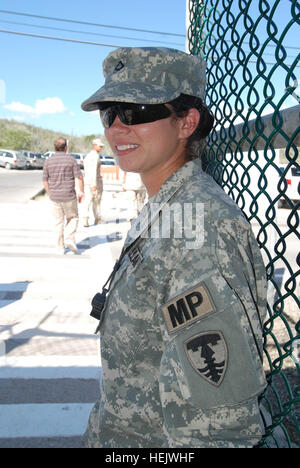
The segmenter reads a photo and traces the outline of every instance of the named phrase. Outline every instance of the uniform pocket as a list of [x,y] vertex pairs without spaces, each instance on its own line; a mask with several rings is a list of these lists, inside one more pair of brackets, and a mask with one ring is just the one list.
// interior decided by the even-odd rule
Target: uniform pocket
[[266,386],[265,375],[255,346],[252,333],[242,323],[243,312],[241,304],[237,301],[223,311],[208,316],[182,332],[174,338],[180,364],[181,372],[175,369],[180,387],[188,387],[189,402],[203,409],[210,409],[226,405],[235,405],[243,402],[261,393]]

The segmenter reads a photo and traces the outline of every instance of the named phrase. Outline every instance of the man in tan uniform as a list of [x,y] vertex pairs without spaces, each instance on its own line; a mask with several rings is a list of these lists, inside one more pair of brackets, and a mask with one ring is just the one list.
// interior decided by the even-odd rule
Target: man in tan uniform
[[123,191],[127,192],[126,194],[129,201],[132,202],[134,212],[137,216],[142,209],[144,205],[146,197],[146,189],[141,179],[139,174],[130,172],[124,172],[123,179],[122,183]]
[[84,226],[87,227],[89,226],[89,212],[91,205],[95,221],[95,224],[97,224],[101,221],[100,212],[100,205],[102,196],[103,188],[103,184],[101,176],[101,165],[100,154],[104,145],[100,138],[93,139],[93,150],[88,153],[84,160],[84,181],[86,189],[85,194],[85,200],[83,216],[84,216]]

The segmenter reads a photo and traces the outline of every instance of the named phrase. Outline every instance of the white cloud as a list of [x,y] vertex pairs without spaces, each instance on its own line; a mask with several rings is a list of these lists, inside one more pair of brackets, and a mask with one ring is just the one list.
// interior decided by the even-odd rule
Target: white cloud
[[48,98],[36,100],[34,107],[18,102],[12,102],[11,104],[7,104],[3,106],[5,109],[22,114],[30,115],[32,117],[38,117],[42,115],[46,115],[62,113],[66,112],[67,110],[63,103],[61,99],[57,97],[52,98],[48,97]]
[[43,100],[37,100],[35,106],[35,108],[38,114],[50,114],[63,113],[67,110],[64,105],[60,98],[55,97],[53,98],[47,98]]
[[6,87],[5,81],[1,79],[0,80],[0,103],[5,103]]
[[35,110],[31,107],[18,102],[13,102],[13,103],[5,105],[3,107],[13,112],[28,113],[33,113],[34,111]]
[[25,121],[25,117],[21,115],[12,115],[10,118],[13,120],[20,122],[21,122]]

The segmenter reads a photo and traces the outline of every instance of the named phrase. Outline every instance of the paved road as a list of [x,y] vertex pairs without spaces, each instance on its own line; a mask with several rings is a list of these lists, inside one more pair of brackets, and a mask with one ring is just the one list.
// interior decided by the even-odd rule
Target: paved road
[[42,170],[7,170],[3,168],[0,168],[0,202],[13,203],[23,203],[29,200],[33,196],[37,194],[43,188],[42,181]]
[[[11,203],[26,203],[34,196],[43,190],[42,177],[42,170],[7,170],[3,168],[0,168],[0,202]],[[109,174],[104,179],[104,187],[106,191],[121,191],[121,181],[109,179]]]
[[0,372],[0,447],[81,447],[81,434],[85,429],[89,413],[99,393],[99,380],[101,369],[99,354],[99,339],[94,334],[96,323],[90,316],[90,301],[108,276],[119,252],[129,225],[127,221],[127,201],[121,202],[105,191],[103,202],[104,216],[107,223],[87,228],[79,227],[77,238],[80,255],[69,252],[64,256],[58,256],[55,249],[48,203],[46,198],[24,203],[0,203],[0,219],[6,222],[0,224]]

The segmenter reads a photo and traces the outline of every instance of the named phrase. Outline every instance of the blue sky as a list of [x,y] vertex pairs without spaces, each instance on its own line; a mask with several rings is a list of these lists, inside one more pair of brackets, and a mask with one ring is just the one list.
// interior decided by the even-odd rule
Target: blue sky
[[[103,84],[102,61],[114,47],[81,44],[0,33],[0,118],[14,119],[45,128],[77,135],[99,134],[103,133],[98,114],[83,112],[80,107],[81,103],[99,87]],[[152,46],[156,45],[172,47],[185,51],[185,0],[50,0],[1,0],[0,9],[36,15],[75,20],[106,25],[173,33],[180,36],[171,36],[61,22],[4,13],[0,13],[0,29],[16,31],[124,46]],[[46,27],[85,31],[81,34],[68,31],[46,29]],[[40,25],[44,28],[38,28],[30,25]]]
[[[169,33],[174,35],[153,34],[144,32],[63,22],[0,12],[0,29],[110,44],[111,46],[90,45],[0,33],[0,118],[9,118],[60,132],[76,135],[103,134],[103,129],[97,112],[83,112],[80,106],[82,102],[103,84],[102,63],[107,54],[114,49],[111,45],[134,46],[148,46],[161,45],[185,50],[186,8],[186,0],[42,0],[1,0],[0,9],[16,12],[120,27]],[[282,36],[291,58],[289,64],[299,51],[299,45],[296,39],[299,35],[299,26],[295,25],[285,34],[285,28],[290,19],[291,0],[282,0],[278,3],[274,0],[269,0],[270,6],[277,4],[275,20],[278,26],[278,36]],[[286,85],[286,72],[281,66],[273,75],[277,103],[280,100]],[[272,49],[271,45],[265,50],[264,59],[270,62],[269,70],[275,60],[275,44]],[[256,30],[262,42],[269,37],[264,20],[263,25]],[[259,1],[255,0],[251,5],[252,10],[251,14],[254,21],[260,14],[257,9]],[[297,101],[292,96],[282,104],[286,107],[296,105]],[[233,7],[238,15],[239,0],[234,0]],[[242,17],[238,24],[243,34],[244,26]],[[259,91],[262,96],[262,86],[266,81],[261,80]],[[255,59],[252,67],[255,75]],[[297,84],[300,79],[298,73]]]

